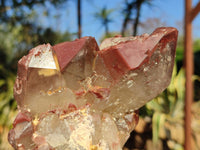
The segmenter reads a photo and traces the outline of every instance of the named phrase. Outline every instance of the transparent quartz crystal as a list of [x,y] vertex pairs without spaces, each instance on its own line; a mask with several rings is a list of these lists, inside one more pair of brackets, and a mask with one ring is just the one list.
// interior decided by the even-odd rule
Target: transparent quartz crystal
[[116,150],[120,150],[128,139],[130,132],[136,127],[138,120],[138,112],[137,110],[164,90],[169,84],[172,72],[174,61],[177,36],[177,30],[173,28],[157,28],[151,35],[145,34],[135,37],[116,37],[107,39],[103,41],[99,48],[94,38],[90,37],[84,37],[71,42],[65,42],[52,46],[48,44],[41,45],[34,48],[18,62],[18,73],[14,88],[14,95],[18,105],[19,112],[13,124],[13,128],[9,133],[8,140],[14,149],[23,150]]
[[75,97],[71,90],[65,86],[65,81],[57,66],[55,59],[53,56],[53,52],[51,46],[49,45],[44,45],[37,48],[35,49],[28,65],[26,80],[24,85],[22,85],[24,89],[23,94],[25,96],[18,101],[18,105],[22,111],[23,110],[30,111],[33,115],[37,115],[56,108],[65,108],[64,106],[68,105],[69,104],[75,100]]
[[172,56],[173,56],[171,49],[174,47],[174,43],[168,43],[164,45],[162,49],[159,48],[162,47],[158,45],[155,50],[148,62],[144,63],[140,68],[136,70],[132,70],[128,72],[121,78],[119,82],[112,87],[110,87],[110,94],[109,101],[106,106],[104,111],[108,112],[112,114],[113,113],[118,116],[121,112],[128,112],[131,110],[136,110],[138,109],[150,100],[157,96],[160,93],[169,85],[171,79],[171,75],[173,68],[173,60]]

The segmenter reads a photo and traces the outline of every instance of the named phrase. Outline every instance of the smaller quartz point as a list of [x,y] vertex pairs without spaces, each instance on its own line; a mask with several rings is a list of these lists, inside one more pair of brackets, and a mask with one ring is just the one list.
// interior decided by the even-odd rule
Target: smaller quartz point
[[[160,93],[168,86],[170,82],[173,69],[177,37],[178,31],[174,28],[157,28],[151,35],[145,34],[140,36],[127,38],[128,37],[116,37],[107,39],[103,41],[100,47],[101,49],[98,53],[98,58],[103,62],[102,65],[106,67],[109,73],[107,79],[111,78],[113,84],[107,88],[111,89],[110,90],[109,100],[104,108],[106,112],[114,113],[114,116],[118,116],[122,112],[128,112],[131,110],[137,110],[150,100],[157,96]],[[101,74],[105,76],[104,71],[98,70],[99,64],[97,64],[97,74]]]
[[18,75],[15,83],[14,90],[14,96],[18,103],[18,107],[22,110],[30,111],[33,114],[39,114],[55,108],[60,107],[68,103],[66,100],[68,98],[72,100],[75,98],[72,95],[70,90],[65,87],[65,83],[63,78],[56,63],[57,61],[53,55],[52,46],[49,44],[45,45],[42,45],[35,48],[30,51],[28,55],[23,57],[18,64]]
[[97,51],[99,51],[99,48],[96,41],[93,37],[84,37],[71,42],[64,42],[53,46],[53,48],[57,57],[61,72],[62,72],[66,83],[66,86],[69,87],[74,90],[78,90],[80,87],[80,81],[86,79],[84,78],[90,77],[93,73],[93,66]]
[[17,116],[15,120],[14,119],[13,127],[14,127],[9,133],[8,138],[10,143],[13,147],[15,149],[33,149],[35,147],[33,142],[31,138],[34,131],[33,125],[31,121],[31,118],[29,112],[24,113],[20,112]]
[[18,72],[14,88],[14,96],[17,102],[19,112],[8,135],[8,140],[15,150],[120,150],[127,140],[131,132],[137,124],[139,116],[137,110],[164,90],[169,84],[173,68],[178,31],[174,28],[168,27],[157,28],[151,35],[145,34],[134,37],[119,37],[109,38],[103,41],[99,48],[96,41],[93,37],[84,37],[71,42],[65,42],[52,46],[49,44],[44,44],[31,49],[28,55],[21,58],[18,63]]

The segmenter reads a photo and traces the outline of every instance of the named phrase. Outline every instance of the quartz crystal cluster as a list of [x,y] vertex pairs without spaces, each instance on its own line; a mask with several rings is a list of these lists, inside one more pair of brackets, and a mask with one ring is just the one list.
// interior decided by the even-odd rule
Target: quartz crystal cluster
[[178,31],[174,28],[168,27],[157,28],[151,35],[145,34],[134,37],[116,37],[105,39],[99,47],[93,37],[84,37],[71,42],[65,42],[52,46],[49,44],[40,45],[30,50],[28,55],[21,58],[18,63],[18,72],[14,88],[14,96],[17,102],[19,112],[8,135],[8,140],[14,149],[23,150],[107,150],[121,150],[131,131],[132,131],[138,122],[138,117],[137,110],[164,90],[169,84],[173,68],[177,38]]

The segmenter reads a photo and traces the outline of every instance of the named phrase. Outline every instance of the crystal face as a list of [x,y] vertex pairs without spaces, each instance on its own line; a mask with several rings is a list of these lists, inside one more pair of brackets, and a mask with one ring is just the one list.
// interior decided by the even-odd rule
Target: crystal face
[[32,49],[27,56],[22,57],[18,64],[18,73],[14,88],[14,95],[18,105],[19,112],[13,124],[13,129],[9,132],[8,139],[14,149],[55,150],[63,150],[67,149],[72,150],[118,150],[122,148],[128,138],[130,133],[136,127],[138,120],[138,115],[137,110],[164,90],[169,84],[173,68],[178,31],[174,28],[168,27],[157,28],[151,35],[145,34],[134,37],[116,37],[105,39],[99,47],[93,37],[84,37],[71,42],[65,42],[52,46],[49,44],[40,45]]

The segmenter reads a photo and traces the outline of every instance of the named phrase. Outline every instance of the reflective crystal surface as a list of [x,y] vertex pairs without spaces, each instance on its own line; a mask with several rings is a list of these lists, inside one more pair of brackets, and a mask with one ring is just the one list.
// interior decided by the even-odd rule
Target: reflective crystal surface
[[138,120],[138,115],[137,110],[164,90],[169,84],[172,72],[174,61],[177,37],[178,31],[174,28],[163,27],[156,29],[151,35],[145,34],[135,37],[115,37],[104,40],[99,48],[94,38],[90,37],[84,37],[71,42],[65,42],[52,46],[48,44],[41,45],[34,48],[18,62],[18,73],[14,88],[14,95],[18,105],[19,113],[14,122],[8,137],[10,143],[14,149],[55,150],[98,150],[120,150],[123,146],[128,138],[130,133],[136,127]]

